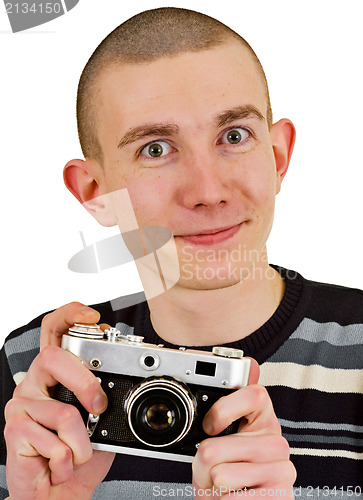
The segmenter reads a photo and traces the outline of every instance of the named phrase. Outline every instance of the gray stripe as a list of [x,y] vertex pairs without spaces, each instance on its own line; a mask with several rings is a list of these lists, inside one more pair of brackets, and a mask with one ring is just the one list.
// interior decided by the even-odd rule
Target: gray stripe
[[[108,481],[100,484],[92,497],[92,500],[115,500],[126,499],[133,500],[162,498],[168,500],[175,500],[175,498],[189,498],[193,499],[193,489],[192,485],[169,483],[162,483],[131,481]],[[349,492],[341,489],[332,490],[322,486],[318,488],[309,487],[305,488],[299,487],[294,487],[294,493],[295,499],[318,500],[324,499],[333,500],[341,499],[345,500],[358,499],[362,499],[362,489],[360,486],[352,487]],[[275,491],[276,496],[282,499],[287,496],[280,488]],[[268,493],[265,498],[269,498]]]
[[337,323],[333,322],[319,323],[306,317],[300,324],[296,330],[290,338],[293,339],[301,339],[316,343],[325,341],[333,345],[339,346],[358,345],[363,343],[363,324],[354,324],[346,326],[342,326]]
[[130,334],[133,335],[134,333],[134,329],[133,325],[132,327],[124,323],[118,322],[115,326],[120,332],[121,334],[126,335]]
[[301,429],[314,429],[344,431],[349,431],[357,433],[363,433],[363,426],[349,424],[339,423],[338,424],[321,422],[299,422],[283,419],[279,419],[279,422],[282,427],[296,428]]
[[335,346],[327,342],[320,342],[318,346],[316,343],[301,339],[290,339],[283,344],[269,360],[269,362],[293,362],[304,366],[319,365],[327,368],[350,369],[363,369],[363,345]]
[[303,499],[310,500],[319,500],[323,499],[328,500],[344,500],[348,499],[353,500],[361,499],[363,495],[362,494],[362,489],[360,486],[354,487],[355,486],[350,487],[350,491],[343,490],[338,488],[335,490],[327,488],[323,486],[319,488],[314,488],[310,487],[306,488],[298,487],[294,487],[294,496],[295,500]]
[[363,446],[363,439],[358,439],[350,438],[342,436],[335,436],[313,435],[309,435],[307,434],[303,435],[295,434],[283,433],[283,435],[287,440],[288,442],[292,441],[296,442],[315,443],[336,444],[356,446]]
[[0,465],[0,500],[3,500],[9,496],[8,489],[7,491],[6,473],[6,469],[5,465]]
[[9,367],[11,372],[13,376],[17,373],[22,372],[27,372],[30,366],[34,359],[39,353],[39,348],[32,350],[23,352],[23,353],[11,355],[8,359]]
[[14,338],[6,341],[5,345],[5,349],[7,356],[20,353],[29,350],[40,348],[40,327],[30,330],[29,330]]
[[119,481],[115,480],[101,483],[95,491],[92,497],[92,500],[115,500],[126,499],[130,500],[151,499],[160,498],[170,500],[180,497],[184,497],[193,499],[193,490],[191,484],[177,483],[164,483],[133,481]]
[[9,495],[8,491],[0,487],[0,500],[5,500]]
[[27,331],[16,337],[5,342],[5,351],[8,359],[10,370],[13,376],[19,372],[27,372],[32,362],[40,350],[40,327]]
[[114,311],[126,308],[146,301],[145,293],[142,291],[143,292],[138,292],[134,294],[119,297],[110,301],[112,309]]

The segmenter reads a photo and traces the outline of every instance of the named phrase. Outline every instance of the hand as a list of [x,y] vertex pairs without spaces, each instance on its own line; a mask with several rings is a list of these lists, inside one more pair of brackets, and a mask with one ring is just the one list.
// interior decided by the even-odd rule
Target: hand
[[[208,438],[200,443],[193,465],[193,483],[196,498],[246,498],[259,497],[293,499],[293,484],[296,479],[296,471],[289,459],[289,445],[281,435],[281,429],[266,389],[257,383],[259,375],[259,368],[256,361],[252,360],[250,379],[250,385],[240,389],[229,395],[221,398],[214,404],[206,415],[203,424],[204,430],[210,435],[217,435],[235,420],[242,417],[237,434]],[[255,491],[249,493],[250,488]]]
[[92,323],[97,322],[100,316],[98,312],[88,308],[82,311],[85,306],[79,303],[72,303],[58,309],[44,317],[41,328],[41,352],[34,360],[24,379],[16,388],[12,398],[7,404],[5,410],[6,425],[4,433],[7,445],[7,481],[11,500],[50,500],[63,498],[69,500],[87,500],[91,498],[94,491],[104,478],[112,464],[115,454],[106,452],[93,450],[84,423],[78,410],[71,405],[51,399],[51,388],[59,382],[75,393],[82,405],[91,413],[100,414],[106,409],[107,399],[96,377],[71,353],[60,348],[61,337],[74,322]]

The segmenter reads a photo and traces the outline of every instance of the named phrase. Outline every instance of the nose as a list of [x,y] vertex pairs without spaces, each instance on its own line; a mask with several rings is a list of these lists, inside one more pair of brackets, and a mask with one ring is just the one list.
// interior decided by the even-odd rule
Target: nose
[[228,176],[225,167],[221,162],[209,155],[197,156],[189,159],[184,166],[183,171],[184,181],[182,191],[183,205],[188,208],[192,209],[198,206],[202,206],[212,208],[229,201],[231,194],[228,184]]

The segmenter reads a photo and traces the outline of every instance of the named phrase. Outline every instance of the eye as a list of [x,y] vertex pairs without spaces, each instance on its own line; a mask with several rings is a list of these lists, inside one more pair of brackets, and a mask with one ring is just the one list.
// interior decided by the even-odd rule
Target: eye
[[163,141],[158,141],[156,142],[149,143],[141,149],[140,154],[148,158],[157,158],[162,157],[168,154],[172,151],[172,148],[167,142]]
[[237,128],[230,129],[223,133],[222,137],[221,138],[221,142],[227,144],[225,143],[234,144],[239,144],[243,142],[250,137],[250,133],[247,129],[240,127],[235,127]]

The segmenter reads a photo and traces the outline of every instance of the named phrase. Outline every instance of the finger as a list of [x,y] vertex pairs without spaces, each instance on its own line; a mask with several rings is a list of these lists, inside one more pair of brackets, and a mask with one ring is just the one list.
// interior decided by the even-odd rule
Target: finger
[[250,372],[249,377],[249,385],[256,384],[258,383],[260,373],[260,369],[259,365],[255,359],[248,357],[245,358],[251,360]]
[[32,400],[24,398],[15,398],[6,408],[6,415],[7,422],[19,418],[19,415],[25,415],[31,418],[35,422],[48,429],[56,431],[59,439],[71,449],[73,456],[73,461],[74,465],[81,465],[89,460],[92,456],[92,448],[86,428],[79,411],[74,406],[53,400]]
[[41,324],[40,350],[41,350],[46,346],[60,346],[62,335],[68,331],[68,329],[76,323],[97,323],[100,318],[99,312],[78,302],[72,302],[55,310],[44,317]]
[[107,329],[110,329],[111,327],[111,326],[105,323],[101,323],[100,325],[99,323],[99,326],[103,332]]
[[281,428],[274,411],[272,403],[267,391],[262,385],[249,385],[221,398],[210,408],[205,417],[203,423],[203,427],[206,433],[210,435],[215,435],[220,433],[233,422],[239,418],[244,417],[241,429],[243,425],[243,432],[248,432],[252,434],[272,433],[281,434]]
[[82,485],[86,485],[89,489],[90,483],[90,471],[92,475],[92,482],[95,486],[95,488],[103,481],[111,466],[115,458],[116,454],[113,452],[97,450],[93,450],[92,458],[90,462],[80,467],[78,466],[74,467],[74,474],[78,483]]
[[[68,480],[71,476],[73,471],[72,454],[72,450],[64,443],[51,431],[39,425],[27,416],[15,419],[5,426],[5,435],[8,446],[8,458],[7,467],[22,471],[22,475],[21,479],[24,484],[31,484],[38,474],[44,475],[44,468],[49,468],[52,472],[51,480],[57,485]],[[49,460],[49,466],[45,467],[46,464],[44,458]]]
[[236,434],[231,434],[233,435],[210,438],[201,442],[192,464],[193,472],[198,482],[201,487],[209,487],[213,482],[211,478],[211,470],[219,464],[240,462],[253,463],[266,463],[272,461],[280,461],[289,460],[290,453],[288,444],[285,438],[274,434],[258,436],[248,436]]
[[278,484],[283,484],[292,486],[296,478],[296,472],[294,466],[289,460],[284,461],[277,461],[266,463],[226,463],[215,466],[211,471],[211,477],[212,483],[222,494],[226,494],[230,490],[237,490],[246,488],[271,488]]
[[257,436],[252,436],[240,434],[232,434],[228,436],[222,436],[206,439],[199,444],[198,451],[194,461],[198,460],[202,465],[210,468],[220,463],[232,462],[252,462],[261,463],[268,462],[272,460],[288,460],[290,455],[289,445],[285,438],[273,434]]
[[93,373],[85,367],[75,355],[58,347],[45,347],[34,360],[27,373],[24,379],[16,388],[14,392],[14,397],[22,397],[32,399],[49,399],[49,388],[54,386],[59,382],[72,391],[88,412],[96,414],[102,413],[107,408],[107,397],[101,387],[99,382]]

